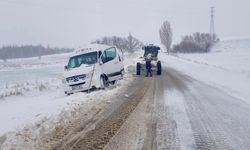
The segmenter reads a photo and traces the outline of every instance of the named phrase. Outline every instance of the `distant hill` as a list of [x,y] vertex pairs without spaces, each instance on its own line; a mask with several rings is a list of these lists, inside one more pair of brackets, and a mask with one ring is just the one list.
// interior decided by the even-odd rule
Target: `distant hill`
[[0,49],[0,59],[4,60],[5,62],[7,59],[18,58],[37,57],[40,57],[44,55],[58,54],[61,53],[71,52],[74,50],[71,48],[57,48],[45,47],[41,45],[34,46],[32,45],[26,45],[22,46],[5,46],[1,48]]
[[213,46],[212,51],[212,52],[227,51],[234,51],[243,50],[250,51],[250,38],[236,38],[234,39],[229,39],[223,40],[219,42],[215,45]]

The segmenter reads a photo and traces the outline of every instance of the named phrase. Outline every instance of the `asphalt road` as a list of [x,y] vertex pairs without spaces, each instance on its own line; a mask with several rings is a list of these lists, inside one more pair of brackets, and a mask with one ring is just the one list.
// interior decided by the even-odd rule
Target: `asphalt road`
[[117,150],[142,149],[167,149],[171,150],[180,149],[222,149],[233,149],[237,150],[242,149],[246,150],[250,148],[250,105],[241,100],[231,96],[217,88],[198,81],[171,68],[165,68],[161,76],[155,76],[151,78],[147,78],[142,76],[136,78],[133,87],[128,87],[127,91],[122,92],[118,96],[114,96],[110,106],[94,113],[93,117],[88,119],[82,119],[72,122],[66,127],[54,133],[50,140],[45,144],[47,149],[104,149],[108,150],[113,149]]

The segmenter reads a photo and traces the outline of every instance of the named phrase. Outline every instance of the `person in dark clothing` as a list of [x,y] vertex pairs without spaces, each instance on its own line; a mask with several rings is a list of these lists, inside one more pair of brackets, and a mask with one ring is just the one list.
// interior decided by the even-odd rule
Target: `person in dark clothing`
[[151,60],[151,55],[148,55],[146,59],[146,76],[147,78],[149,74],[150,76],[151,78],[152,76],[151,67],[152,69]]

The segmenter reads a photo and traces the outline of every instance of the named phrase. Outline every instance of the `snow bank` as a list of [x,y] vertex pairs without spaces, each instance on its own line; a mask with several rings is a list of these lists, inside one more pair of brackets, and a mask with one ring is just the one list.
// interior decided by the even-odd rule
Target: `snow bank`
[[5,89],[1,91],[2,100],[0,98],[0,119],[1,123],[0,130],[0,135],[17,127],[27,122],[31,122],[35,121],[43,116],[47,114],[54,113],[52,112],[57,111],[56,107],[59,107],[64,104],[70,100],[59,100],[64,97],[62,87],[61,89],[61,84],[60,80],[52,79],[47,81],[42,81],[26,82],[23,84],[16,84]]
[[[12,102],[8,101],[5,109],[0,108],[1,112],[2,111],[6,113],[4,115],[0,116],[2,125],[0,131],[4,131],[6,132],[1,136],[5,138],[1,148],[1,142],[0,144],[0,148],[5,149],[32,149],[37,146],[37,145],[41,139],[41,135],[45,135],[51,132],[56,126],[56,125],[61,126],[69,121],[80,113],[84,112],[90,115],[92,109],[100,109],[105,105],[110,104],[110,97],[122,91],[132,82],[132,78],[126,74],[125,79],[120,81],[113,87],[109,88],[105,90],[95,91],[89,94],[85,93],[77,93],[70,96],[65,96],[62,91],[57,90],[48,92],[44,95],[36,94],[18,100],[17,103],[14,99]],[[13,110],[8,110],[11,108]],[[12,131],[7,133],[7,131]]]
[[62,87],[61,80],[56,78],[52,79],[42,80],[28,80],[23,82],[19,82],[11,84],[7,84],[2,87],[0,87],[0,102],[4,100],[8,97],[13,96],[24,96],[24,95],[29,93],[30,92],[40,92],[47,91],[53,89],[57,89]]
[[[235,41],[228,41],[222,42],[215,46],[211,53],[203,54],[179,54],[176,56],[161,56],[163,61],[164,65],[174,68],[198,80],[202,81],[206,83],[220,88],[232,95],[242,99],[249,103],[250,103],[250,98],[249,100],[250,94],[249,87],[248,83],[250,83],[250,40],[245,40],[241,41],[237,41],[235,45]],[[237,47],[241,45],[239,49]]]

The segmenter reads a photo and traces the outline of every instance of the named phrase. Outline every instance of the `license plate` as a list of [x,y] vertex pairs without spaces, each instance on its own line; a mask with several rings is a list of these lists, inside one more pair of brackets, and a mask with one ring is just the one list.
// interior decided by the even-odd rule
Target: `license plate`
[[76,85],[78,86],[74,86],[73,85],[72,90],[78,90],[83,88],[82,85]]

